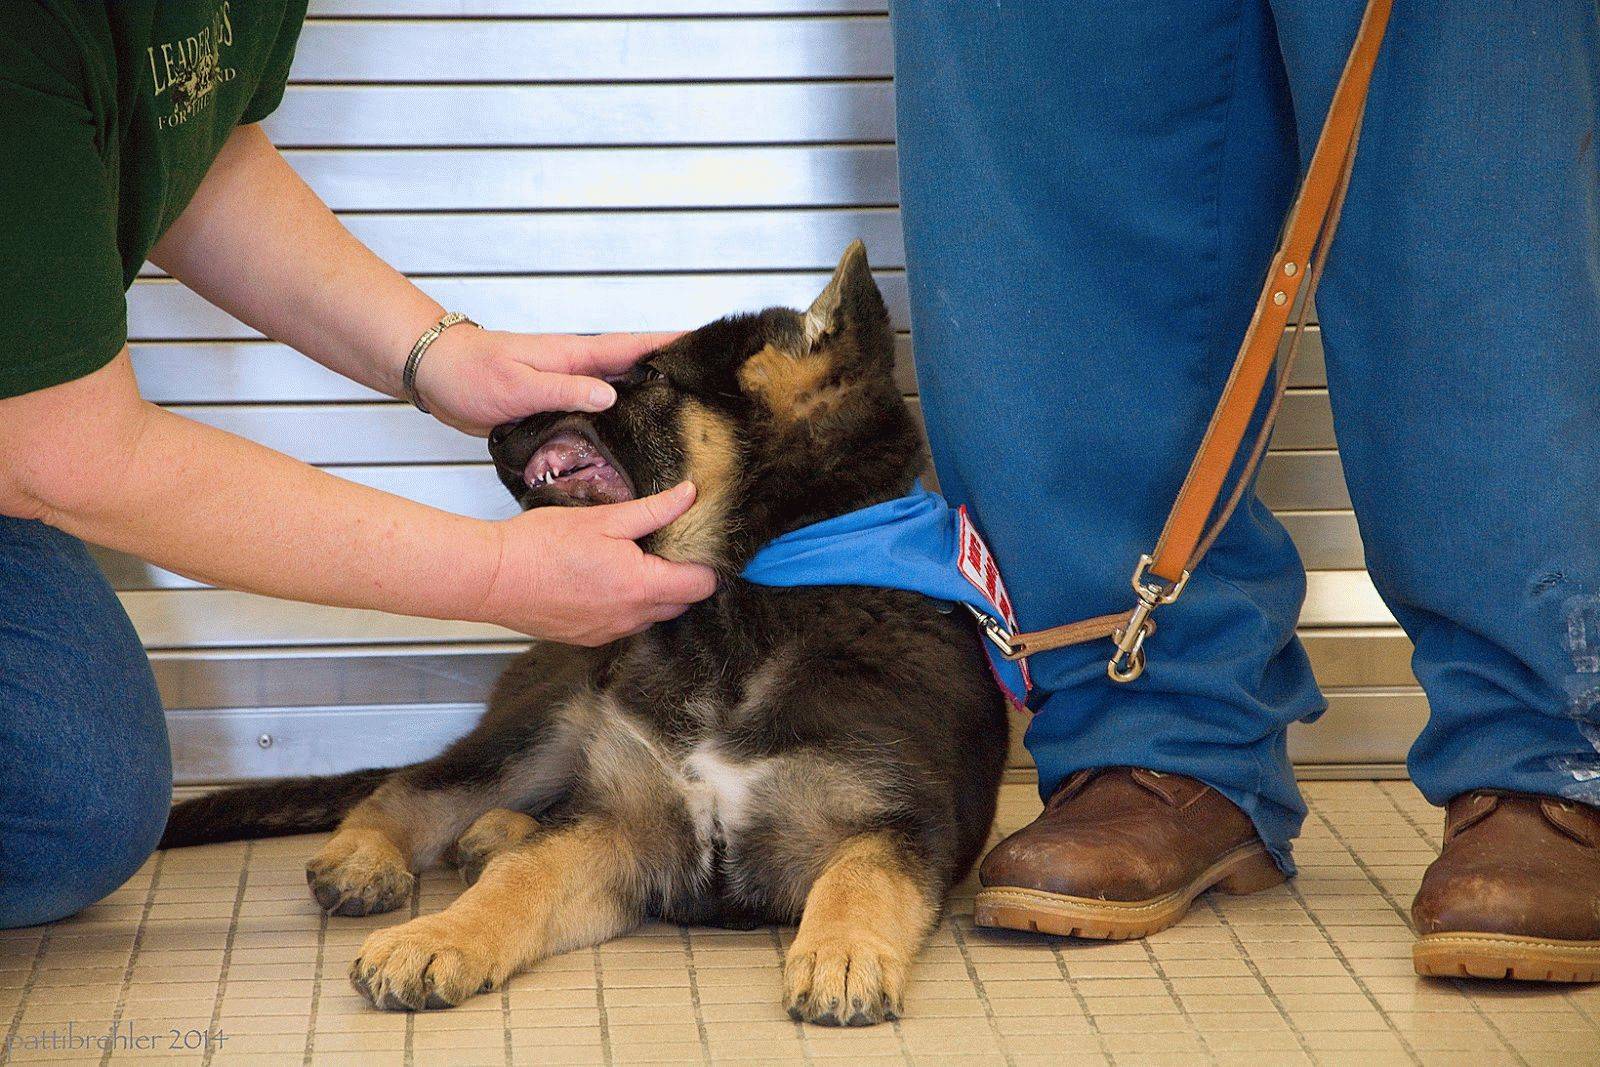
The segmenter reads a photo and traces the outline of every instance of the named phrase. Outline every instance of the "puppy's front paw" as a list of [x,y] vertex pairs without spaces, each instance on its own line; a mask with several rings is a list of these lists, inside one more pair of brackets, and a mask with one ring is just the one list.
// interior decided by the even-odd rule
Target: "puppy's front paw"
[[903,996],[910,960],[881,946],[840,937],[827,937],[806,941],[798,938],[785,960],[785,1005],[792,1019],[828,1026],[867,1026],[898,1018],[903,1010]]
[[455,849],[455,860],[457,869],[464,882],[469,885],[475,883],[490,859],[506,849],[522,843],[539,830],[538,822],[524,813],[505,809],[492,809],[476,820],[470,828],[458,839]]
[[401,925],[373,932],[363,944],[360,956],[352,964],[349,972],[352,985],[376,1008],[393,1011],[452,1008],[474,994],[495,988],[492,949],[484,941],[463,937],[448,918],[442,915],[424,916]]
[[338,832],[307,865],[306,874],[308,885],[319,906],[330,914],[344,916],[360,916],[391,911],[403,905],[410,899],[415,880],[398,848],[385,836],[374,830],[346,830]]

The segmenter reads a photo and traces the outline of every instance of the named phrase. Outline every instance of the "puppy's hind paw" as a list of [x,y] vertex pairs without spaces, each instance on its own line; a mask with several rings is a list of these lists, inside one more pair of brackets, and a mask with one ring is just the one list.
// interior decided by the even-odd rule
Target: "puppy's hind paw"
[[458,840],[455,846],[455,865],[463,881],[469,885],[475,883],[490,860],[501,852],[524,842],[534,835],[540,827],[537,821],[523,813],[507,809],[493,809],[478,818]]
[[306,876],[310,891],[320,907],[329,914],[343,916],[361,916],[396,910],[409,900],[416,881],[396,846],[380,833],[368,830],[350,830],[337,833],[307,865]]

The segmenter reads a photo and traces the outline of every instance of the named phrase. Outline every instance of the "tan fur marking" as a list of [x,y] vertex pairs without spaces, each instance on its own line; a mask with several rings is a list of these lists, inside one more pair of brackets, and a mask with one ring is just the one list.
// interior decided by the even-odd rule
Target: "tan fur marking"
[[345,825],[336,833],[307,865],[308,884],[319,905],[328,911],[343,914],[370,914],[393,910],[409,899],[414,883],[407,857],[390,834],[379,826]]
[[914,877],[914,864],[887,834],[869,834],[852,838],[836,851],[832,861],[810,890],[796,937],[785,960],[785,1002],[793,1018],[849,1026],[880,1022],[901,1014],[909,967],[936,923],[939,903],[930,897],[931,884]]
[[832,362],[825,354],[814,351],[801,355],[796,355],[769,345],[744,362],[737,376],[744,391],[762,400],[775,416],[788,420],[803,418],[815,404],[815,397],[834,369]]
[[625,835],[597,818],[547,833],[498,853],[490,859],[479,880],[445,910],[370,934],[350,970],[352,983],[378,1007],[396,1008],[451,1007],[477,992],[498,986],[515,973],[548,956],[601,942],[628,930],[642,918],[642,902],[628,889],[637,883],[635,855]]
[[468,883],[476,881],[490,860],[503,851],[521,844],[535,835],[539,829],[537,821],[527,814],[502,808],[491,810],[478,818],[458,840],[455,847],[457,869]]
[[663,529],[657,536],[653,552],[669,560],[717,564],[720,560],[729,519],[728,506],[739,464],[737,439],[732,421],[696,401],[684,402],[681,418],[681,437],[685,454],[685,476],[695,484],[697,495],[694,505],[681,517]]

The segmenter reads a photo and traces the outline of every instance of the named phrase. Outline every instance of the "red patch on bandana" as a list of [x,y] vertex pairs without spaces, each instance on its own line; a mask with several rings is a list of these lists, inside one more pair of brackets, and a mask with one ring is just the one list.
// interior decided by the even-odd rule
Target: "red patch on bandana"
[[[965,505],[958,508],[958,570],[994,610],[997,618],[1003,620],[1009,633],[1019,632],[1012,604],[1004,585],[998,565],[991,551],[969,518]],[[1015,660],[1022,674],[1025,685],[1032,686],[1027,660]]]

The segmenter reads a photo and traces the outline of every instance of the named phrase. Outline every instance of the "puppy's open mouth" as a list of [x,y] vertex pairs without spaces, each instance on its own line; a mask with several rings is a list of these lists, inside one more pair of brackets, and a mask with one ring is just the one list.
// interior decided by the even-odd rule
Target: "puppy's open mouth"
[[560,426],[536,448],[523,473],[524,480],[530,489],[553,490],[575,502],[594,503],[613,503],[635,499],[635,492],[630,480],[601,445],[580,427]]

